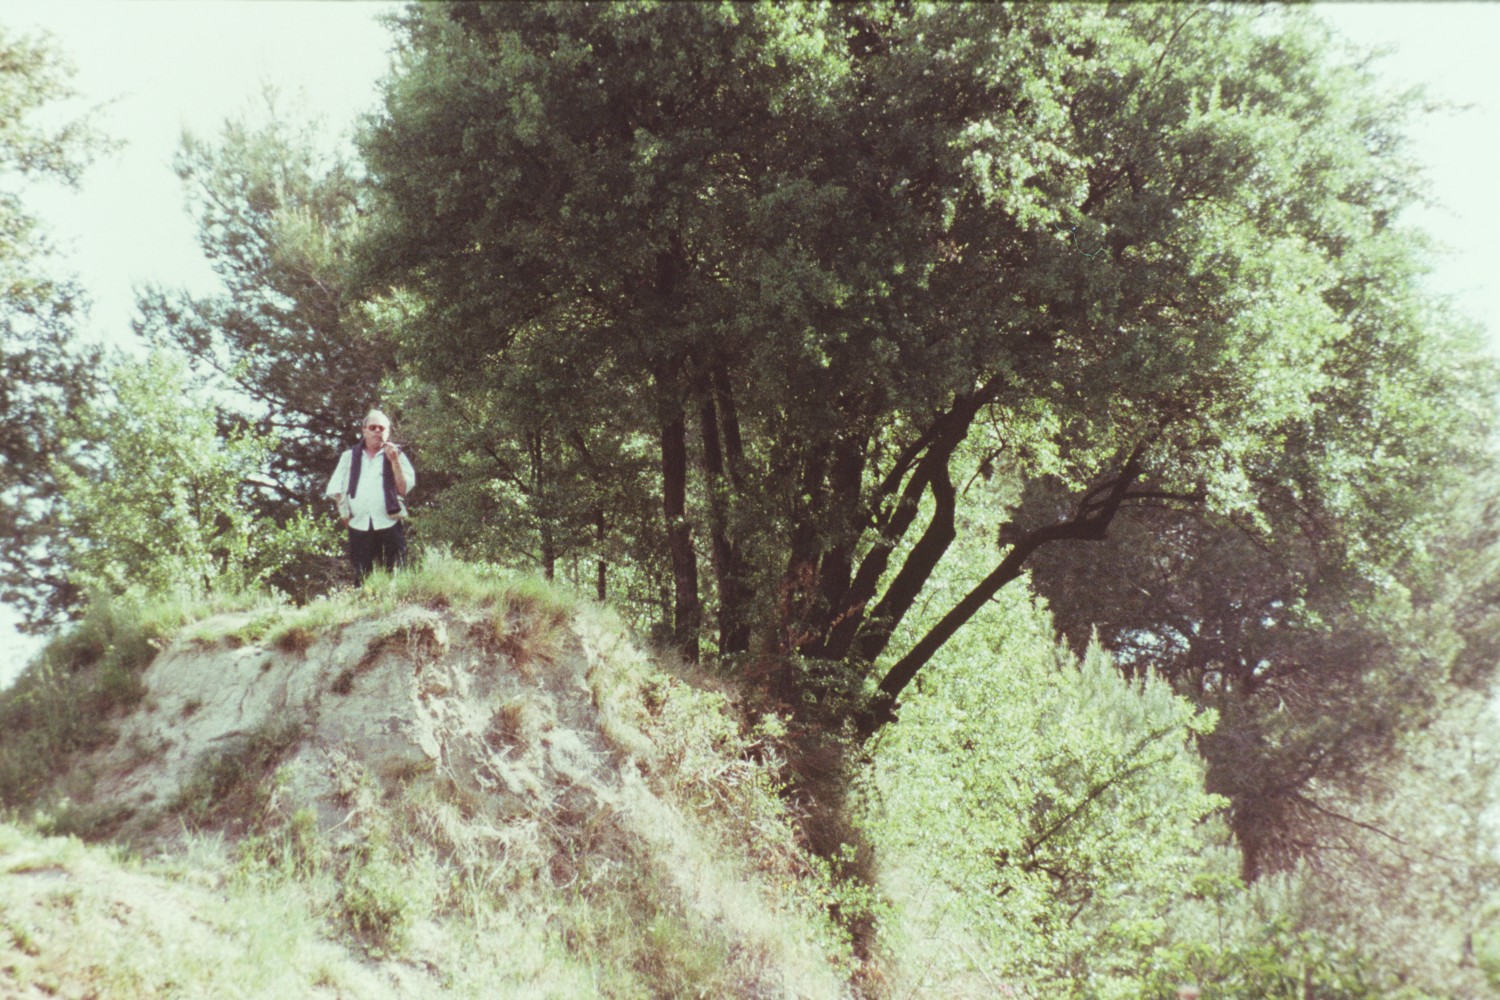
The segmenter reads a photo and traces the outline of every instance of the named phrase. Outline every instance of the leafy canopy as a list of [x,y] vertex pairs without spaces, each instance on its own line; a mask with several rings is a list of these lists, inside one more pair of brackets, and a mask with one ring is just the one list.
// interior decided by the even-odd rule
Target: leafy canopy
[[[884,4],[820,6],[761,4],[457,5],[413,7],[398,19],[401,62],[363,144],[380,210],[362,250],[370,282],[396,283],[423,301],[423,321],[406,343],[423,376],[458,395],[484,388],[551,415],[565,438],[603,404],[659,450],[661,518],[656,528],[670,555],[676,636],[695,645],[700,615],[699,551],[710,551],[722,652],[747,648],[741,624],[758,623],[763,654],[821,659],[880,684],[887,709],[948,638],[1045,546],[1102,538],[1120,513],[1151,504],[1211,510],[1274,538],[1288,505],[1329,526],[1344,556],[1379,574],[1415,542],[1390,526],[1418,516],[1489,410],[1472,336],[1432,311],[1415,289],[1419,247],[1393,220],[1415,191],[1397,132],[1406,102],[1378,93],[1366,74],[1331,59],[1328,34],[1301,12],[1275,12],[1272,23],[1236,7]],[[950,550],[958,510],[981,496],[959,489],[979,472],[1069,491],[1060,505],[990,511],[1003,545],[993,570],[908,648],[890,650],[891,639]]]

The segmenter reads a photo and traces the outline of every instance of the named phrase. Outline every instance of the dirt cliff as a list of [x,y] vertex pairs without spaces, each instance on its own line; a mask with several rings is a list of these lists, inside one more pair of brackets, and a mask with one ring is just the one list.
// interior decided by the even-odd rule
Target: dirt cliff
[[[828,919],[827,876],[807,853],[780,797],[774,722],[741,719],[727,694],[661,666],[601,609],[510,590],[456,599],[412,586],[407,594],[383,597],[345,596],[322,608],[263,608],[200,620],[178,631],[140,676],[143,695],[104,746],[73,760],[58,784],[74,794],[63,806],[93,816],[97,832],[134,846],[146,869],[105,879],[106,864],[54,860],[77,849],[17,839],[0,853],[13,947],[0,981],[19,996],[37,988],[24,977],[50,974],[52,995],[180,995],[169,984],[192,980],[177,967],[154,977],[126,963],[132,992],[90,994],[99,979],[51,952],[47,940],[79,942],[87,924],[58,917],[57,892],[87,885],[117,912],[116,931],[148,940],[178,936],[171,923],[255,893],[262,913],[286,912],[280,923],[303,921],[321,943],[304,984],[308,996],[845,996],[851,971],[846,936]],[[242,969],[233,995],[262,995]],[[129,901],[152,894],[177,902],[157,909]]]

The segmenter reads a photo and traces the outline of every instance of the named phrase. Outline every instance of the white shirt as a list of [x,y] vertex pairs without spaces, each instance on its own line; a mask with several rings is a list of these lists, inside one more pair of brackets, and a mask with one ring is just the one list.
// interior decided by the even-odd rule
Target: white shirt
[[[386,514],[383,480],[384,454],[379,452],[373,458],[364,450],[362,457],[360,473],[354,496],[350,498],[351,528],[358,530],[382,530],[393,526],[398,522]],[[326,488],[325,496],[336,498],[348,492],[352,448],[346,448],[342,452],[337,466]],[[408,492],[415,487],[416,479],[413,468],[404,453],[398,453],[398,460],[405,479]]]

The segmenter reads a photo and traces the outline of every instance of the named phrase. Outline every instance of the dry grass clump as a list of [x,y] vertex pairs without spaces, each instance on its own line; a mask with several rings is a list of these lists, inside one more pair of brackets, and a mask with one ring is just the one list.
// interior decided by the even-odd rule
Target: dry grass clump
[[538,744],[542,735],[555,720],[549,717],[549,713],[532,699],[517,697],[506,701],[493,715],[485,734],[485,741],[490,748],[497,751],[513,748],[524,750],[532,749]]
[[240,835],[256,830],[262,825],[272,794],[269,779],[283,755],[296,744],[303,730],[299,722],[278,720],[241,737],[226,741],[226,745],[198,761],[195,770],[169,806],[169,811],[180,818],[189,828],[197,829],[210,826]]

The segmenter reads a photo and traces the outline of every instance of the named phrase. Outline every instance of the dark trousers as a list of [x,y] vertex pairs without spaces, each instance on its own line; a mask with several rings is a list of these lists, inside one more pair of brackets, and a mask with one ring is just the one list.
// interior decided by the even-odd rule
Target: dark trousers
[[406,547],[404,535],[404,522],[399,521],[390,528],[366,531],[348,528],[349,553],[354,570],[356,586],[361,585],[378,561],[386,570],[391,572],[405,563]]

